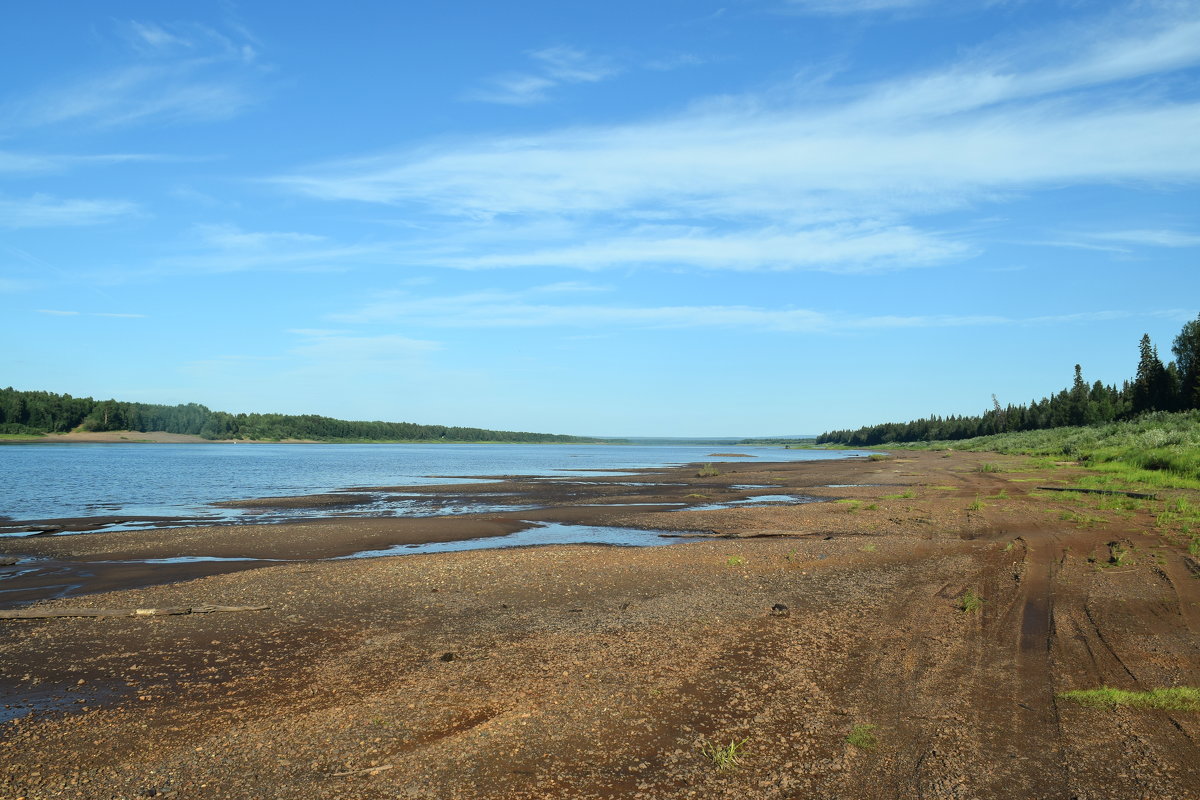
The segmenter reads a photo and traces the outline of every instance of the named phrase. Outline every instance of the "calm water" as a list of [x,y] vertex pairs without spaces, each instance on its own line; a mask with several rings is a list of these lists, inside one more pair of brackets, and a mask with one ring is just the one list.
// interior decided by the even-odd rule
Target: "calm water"
[[[859,451],[819,451],[737,446],[736,452],[755,455],[755,460],[710,456],[728,446],[477,445],[74,444],[0,445],[0,516],[18,520],[83,517],[140,516],[200,516],[215,520],[251,516],[245,511],[212,508],[209,504],[222,500],[310,494],[364,486],[414,486],[466,482],[468,477],[518,475],[568,478],[598,474],[597,470],[626,470],[701,462],[823,460],[865,454]],[[345,513],[385,513],[420,516],[430,511],[414,504],[412,508],[308,511],[289,508],[285,515]],[[270,515],[256,511],[252,519],[265,522]],[[497,498],[497,508],[504,508],[504,500]]]

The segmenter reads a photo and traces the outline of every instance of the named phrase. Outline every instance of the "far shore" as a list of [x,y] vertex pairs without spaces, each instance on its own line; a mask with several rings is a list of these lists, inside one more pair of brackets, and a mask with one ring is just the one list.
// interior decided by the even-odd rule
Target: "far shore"
[[500,442],[488,440],[471,441],[421,440],[358,440],[266,439],[208,439],[197,435],[172,433],[163,431],[114,431],[96,432],[74,431],[67,433],[50,433],[38,435],[0,435],[0,444],[122,443],[217,444],[443,444],[561,444],[577,445],[594,444],[617,445],[628,443],[620,440],[588,442]]

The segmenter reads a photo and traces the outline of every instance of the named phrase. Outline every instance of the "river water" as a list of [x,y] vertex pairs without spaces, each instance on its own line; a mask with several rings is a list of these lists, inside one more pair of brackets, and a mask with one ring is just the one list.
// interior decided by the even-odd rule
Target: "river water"
[[[535,476],[564,479],[697,462],[824,460],[866,454],[860,451],[829,451],[737,446],[621,445],[421,444],[39,444],[0,445],[0,517],[17,520],[134,516],[181,516],[225,521],[244,512],[211,507],[211,503],[235,499],[313,494],[366,486],[419,486],[472,481],[480,477]],[[751,459],[713,455],[727,451],[755,457]]]

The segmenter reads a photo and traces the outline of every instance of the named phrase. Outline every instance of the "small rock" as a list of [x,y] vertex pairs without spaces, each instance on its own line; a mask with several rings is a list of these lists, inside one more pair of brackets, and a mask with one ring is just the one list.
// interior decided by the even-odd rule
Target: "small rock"
[[772,615],[785,617],[790,615],[789,607],[782,603],[777,603],[772,606],[771,611]]
[[447,652],[440,656],[440,661],[445,662],[449,662],[454,661],[457,657],[454,652]]

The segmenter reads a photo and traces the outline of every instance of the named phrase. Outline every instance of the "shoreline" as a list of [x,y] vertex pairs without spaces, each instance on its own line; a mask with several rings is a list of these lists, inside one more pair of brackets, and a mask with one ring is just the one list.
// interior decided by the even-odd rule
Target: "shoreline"
[[[742,798],[919,796],[941,798],[1200,796],[1200,713],[1087,708],[1059,699],[1060,692],[1108,685],[1134,689],[1200,684],[1200,563],[1155,520],[1165,502],[1200,500],[1190,489],[1120,504],[1101,496],[1039,491],[1039,485],[1069,486],[1087,471],[1007,455],[909,452],[884,460],[730,464],[720,477],[654,469],[643,482],[688,485],[620,487],[618,477],[587,489],[613,504],[634,488],[658,506],[591,505],[568,484],[545,516],[656,530],[700,530],[714,535],[666,547],[554,546],[285,564],[40,603],[41,608],[269,607],[225,615],[0,621],[0,685],[13,721],[0,724],[0,796],[39,798],[118,796],[317,798],[729,797]],[[326,519],[310,523],[76,535],[1,542],[79,559],[182,552],[332,553],[355,537],[396,536],[385,520]],[[825,495],[834,502],[776,506],[663,508],[681,492],[726,497],[778,491]],[[703,753],[731,741],[744,742],[744,767],[720,771]],[[520,522],[506,513],[449,519],[445,527]],[[874,748],[847,741],[860,729],[872,733]],[[730,490],[748,483],[772,489]]]

